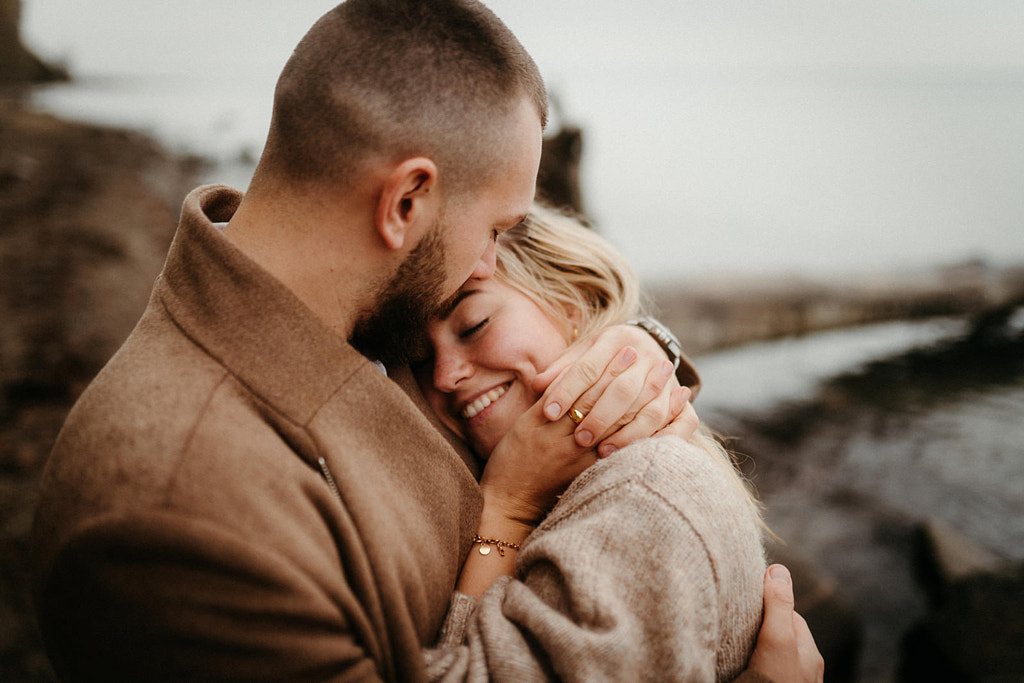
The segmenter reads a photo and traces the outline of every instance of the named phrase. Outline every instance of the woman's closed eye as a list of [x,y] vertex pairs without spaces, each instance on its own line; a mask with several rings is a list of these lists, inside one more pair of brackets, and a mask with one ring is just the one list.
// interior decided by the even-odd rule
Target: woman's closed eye
[[488,317],[483,319],[478,323],[459,333],[459,339],[468,339],[478,332],[483,329],[490,320],[490,318]]

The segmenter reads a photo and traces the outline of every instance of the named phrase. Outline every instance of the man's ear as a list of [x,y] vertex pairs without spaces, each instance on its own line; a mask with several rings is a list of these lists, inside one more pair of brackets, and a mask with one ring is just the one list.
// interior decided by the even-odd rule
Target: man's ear
[[376,207],[375,218],[376,229],[389,249],[401,250],[410,239],[417,240],[436,220],[442,205],[438,181],[438,168],[433,161],[425,157],[416,157],[405,160],[392,169],[386,178]]

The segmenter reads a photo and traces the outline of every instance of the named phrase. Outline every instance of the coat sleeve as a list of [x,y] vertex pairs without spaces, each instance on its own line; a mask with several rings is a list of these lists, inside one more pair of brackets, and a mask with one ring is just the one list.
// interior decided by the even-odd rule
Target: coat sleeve
[[152,513],[127,519],[111,518],[97,520],[63,546],[37,593],[37,610],[50,653],[61,653],[54,665],[63,680],[185,681],[375,681],[381,679],[360,638],[359,610],[340,577],[337,584],[324,585],[283,557],[237,537],[224,527],[175,515]]
[[539,681],[544,680],[716,681],[734,679],[744,669],[759,628],[764,560],[755,516],[742,496],[722,477],[720,468],[705,467],[708,453],[689,451],[682,463],[661,461],[676,456],[660,447],[625,450],[596,466],[574,483],[551,515],[526,542],[518,559],[519,578],[505,577],[489,589],[473,610],[472,599],[456,596],[438,649],[427,653],[428,670],[435,680]]

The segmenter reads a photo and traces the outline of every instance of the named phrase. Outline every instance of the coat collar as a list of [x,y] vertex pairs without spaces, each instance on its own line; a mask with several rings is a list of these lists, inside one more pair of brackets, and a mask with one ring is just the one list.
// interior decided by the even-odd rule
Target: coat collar
[[361,370],[380,374],[371,363],[321,321],[289,289],[244,254],[226,238],[214,224],[228,221],[240,205],[243,193],[222,185],[200,186],[186,197],[179,225],[163,271],[154,292],[177,325],[256,394],[299,424],[306,424],[329,397],[355,373]]

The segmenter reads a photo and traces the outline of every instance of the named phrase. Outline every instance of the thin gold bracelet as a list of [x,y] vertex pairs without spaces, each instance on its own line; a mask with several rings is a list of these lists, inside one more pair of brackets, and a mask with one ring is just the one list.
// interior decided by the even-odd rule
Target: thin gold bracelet
[[478,550],[481,555],[486,555],[490,554],[492,545],[497,548],[499,556],[505,557],[505,548],[509,548],[516,551],[520,551],[520,545],[518,544],[491,538],[483,538],[478,535],[475,535],[472,542],[480,546]]

